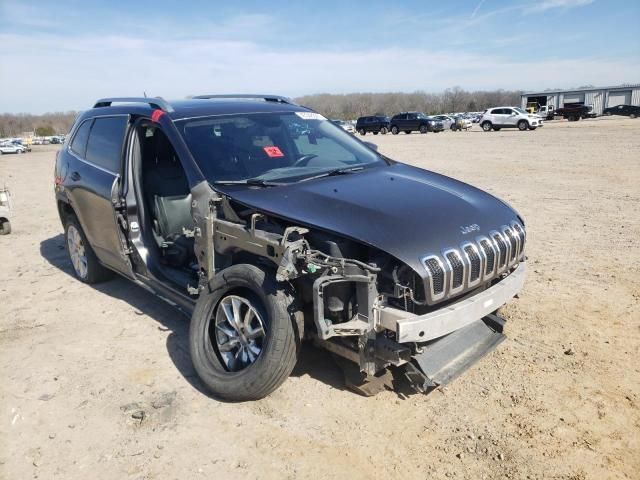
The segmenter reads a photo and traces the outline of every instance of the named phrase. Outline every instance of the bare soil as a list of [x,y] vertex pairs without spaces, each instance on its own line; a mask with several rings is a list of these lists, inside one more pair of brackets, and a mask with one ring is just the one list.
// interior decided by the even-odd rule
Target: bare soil
[[366,137],[392,158],[465,180],[507,200],[524,216],[528,230],[529,275],[523,293],[504,309],[509,340],[455,382],[428,395],[388,391],[370,399],[345,390],[341,373],[328,354],[306,345],[292,377],[270,397],[254,403],[222,403],[206,395],[190,363],[187,344],[188,321],[163,302],[125,280],[119,278],[91,288],[73,279],[53,198],[54,147],[39,147],[29,154],[0,156],[0,180],[13,189],[15,204],[13,233],[0,239],[0,478],[9,479],[351,478],[438,478],[587,479],[640,478],[640,120],[604,118],[573,123],[551,122],[536,131],[469,132]]

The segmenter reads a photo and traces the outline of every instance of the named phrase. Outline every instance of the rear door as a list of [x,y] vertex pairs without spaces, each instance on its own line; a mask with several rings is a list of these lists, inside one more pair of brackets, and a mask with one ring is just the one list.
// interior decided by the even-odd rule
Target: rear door
[[503,118],[502,125],[506,127],[515,127],[519,119],[518,113],[512,109],[508,108],[506,109],[502,109],[504,113],[502,114]]
[[113,115],[86,120],[78,129],[70,145],[69,151],[76,159],[70,168],[67,192],[84,231],[99,260],[109,267],[131,277],[131,270],[124,235],[119,222],[115,206],[120,202],[120,183],[123,161],[124,141],[129,121],[129,115]]

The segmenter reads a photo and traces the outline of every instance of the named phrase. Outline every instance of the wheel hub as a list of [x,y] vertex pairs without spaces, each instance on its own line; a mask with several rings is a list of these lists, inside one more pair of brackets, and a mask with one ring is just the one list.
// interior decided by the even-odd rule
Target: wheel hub
[[233,372],[242,370],[256,361],[262,351],[264,339],[266,334],[263,321],[259,313],[249,300],[243,297],[235,295],[230,295],[223,298],[218,305],[215,316],[215,344],[222,360],[228,370]]

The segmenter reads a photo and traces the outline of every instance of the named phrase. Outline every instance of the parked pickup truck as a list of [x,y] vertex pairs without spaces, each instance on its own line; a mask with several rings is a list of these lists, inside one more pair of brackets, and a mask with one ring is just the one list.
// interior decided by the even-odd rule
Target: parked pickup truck
[[570,121],[577,121],[581,119],[587,118],[591,118],[595,117],[592,105],[585,105],[581,103],[574,104],[566,104],[562,107],[555,110],[553,113],[554,116],[561,116]]
[[[421,392],[449,382],[502,342],[505,321],[496,312],[521,290],[526,275],[524,221],[509,204],[473,186],[439,174],[389,159],[320,115],[283,97],[252,95],[205,95],[171,103],[159,98],[102,98],[78,117],[56,160],[54,186],[70,264],[77,279],[88,284],[104,280],[112,270],[192,316],[188,343],[195,370],[205,386],[217,397],[236,401],[263,398],[284,382],[296,364],[303,338],[342,358],[350,387],[364,394],[374,394],[380,379],[398,374]],[[92,305],[83,305],[90,316]]]

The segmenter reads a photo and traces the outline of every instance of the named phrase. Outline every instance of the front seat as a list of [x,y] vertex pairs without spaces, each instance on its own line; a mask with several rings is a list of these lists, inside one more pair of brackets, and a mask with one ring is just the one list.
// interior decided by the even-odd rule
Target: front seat
[[152,211],[153,221],[153,232],[156,242],[162,251],[165,262],[173,266],[181,266],[185,264],[193,251],[193,239],[187,238],[182,229],[193,230],[194,224],[191,214],[191,196],[187,178],[171,144],[161,131],[156,130],[153,137],[154,141],[148,145],[151,150],[147,158],[149,163],[145,166],[144,187],[146,199]]

